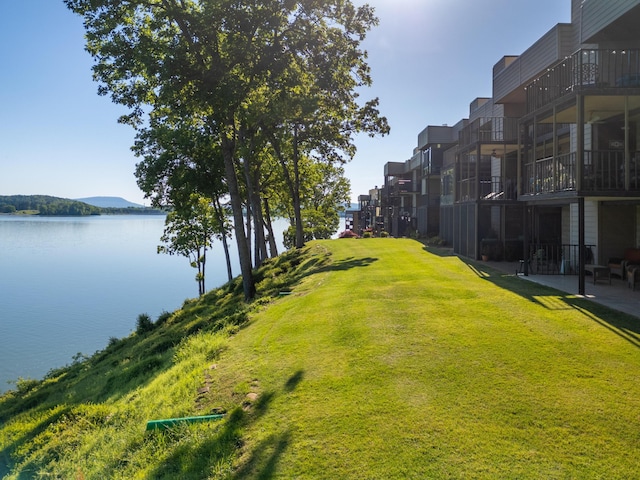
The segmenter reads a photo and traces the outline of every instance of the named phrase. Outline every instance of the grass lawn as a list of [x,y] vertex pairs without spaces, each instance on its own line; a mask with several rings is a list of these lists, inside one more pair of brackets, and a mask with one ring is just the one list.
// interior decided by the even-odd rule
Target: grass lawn
[[[640,462],[640,320],[530,282],[487,269],[484,265],[428,251],[421,243],[406,239],[346,239],[310,243],[302,258],[289,294],[258,303],[243,327],[227,338],[216,332],[197,331],[156,361],[158,372],[110,396],[93,381],[94,400],[57,393],[23,411],[0,427],[0,455],[20,460],[8,478],[20,478],[20,472],[52,472],[64,479],[67,472],[95,479],[106,472],[113,478],[234,478],[365,479],[416,478],[621,479],[638,478]],[[220,410],[229,412],[223,422],[180,427],[165,433],[144,432],[145,418],[203,414]],[[55,437],[60,445],[53,455],[45,443]],[[277,273],[274,269],[262,282],[273,282]],[[199,306],[198,317],[210,315]],[[176,319],[161,328],[180,325]]]

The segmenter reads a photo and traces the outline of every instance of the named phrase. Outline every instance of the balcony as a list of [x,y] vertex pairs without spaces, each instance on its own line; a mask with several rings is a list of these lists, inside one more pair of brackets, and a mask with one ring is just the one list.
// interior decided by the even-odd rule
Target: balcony
[[410,179],[396,178],[392,178],[388,185],[388,192],[389,196],[397,196],[399,195],[417,193],[417,187]]
[[472,145],[476,143],[483,143],[506,142],[514,143],[517,141],[518,125],[518,118],[494,117],[483,117],[475,120],[468,125],[460,132],[459,139],[459,143],[461,147]]
[[526,86],[527,112],[530,113],[568,94],[594,88],[609,89],[640,88],[640,49],[591,49],[579,51],[567,57],[550,68],[543,74]]
[[482,200],[490,200],[494,201],[507,200],[516,200],[516,178],[504,178],[501,176],[492,176],[492,177],[480,180],[480,195]]
[[[547,194],[571,191],[576,191],[577,181],[576,154],[571,153],[552,157],[548,157],[531,162],[524,165],[524,175],[523,190],[525,195],[532,195]],[[627,190],[625,179],[627,170],[624,159],[624,152],[617,150],[601,150],[597,151],[585,151],[582,169],[582,191],[586,193],[605,192],[612,194],[621,193]],[[629,191],[640,191],[640,152],[634,152],[629,163]]]

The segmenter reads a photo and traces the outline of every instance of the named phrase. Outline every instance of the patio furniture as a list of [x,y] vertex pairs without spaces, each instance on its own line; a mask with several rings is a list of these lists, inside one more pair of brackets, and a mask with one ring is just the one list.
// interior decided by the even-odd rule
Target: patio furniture
[[596,280],[603,277],[607,278],[611,285],[611,270],[608,266],[591,264],[585,264],[584,270],[591,273],[593,277],[593,282],[595,286]]
[[611,274],[617,275],[624,280],[628,265],[640,265],[640,249],[636,248],[627,248],[623,258],[609,258],[608,265],[611,270]]
[[627,266],[626,273],[627,283],[629,288],[635,291],[635,286],[636,282],[640,282],[640,266],[635,265]]

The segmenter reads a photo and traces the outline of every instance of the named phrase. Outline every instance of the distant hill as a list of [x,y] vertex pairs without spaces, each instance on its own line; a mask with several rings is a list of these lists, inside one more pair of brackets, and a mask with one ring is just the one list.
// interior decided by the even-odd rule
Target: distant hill
[[144,208],[144,205],[134,203],[130,202],[123,198],[119,197],[101,196],[95,197],[79,198],[75,200],[91,205],[102,208]]
[[165,211],[148,207],[130,202],[122,198],[116,197],[92,197],[81,199],[68,199],[43,195],[14,195],[10,196],[0,196],[0,214],[23,214],[40,215],[77,216],[106,214],[119,215],[150,215],[154,214],[165,215]]

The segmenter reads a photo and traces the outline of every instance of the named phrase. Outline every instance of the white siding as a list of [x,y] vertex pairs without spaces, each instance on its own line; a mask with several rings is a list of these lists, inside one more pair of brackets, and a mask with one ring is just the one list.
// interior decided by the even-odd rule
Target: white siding
[[561,213],[562,218],[561,223],[562,221],[561,232],[561,243],[566,244],[571,244],[571,217],[570,206],[562,206],[562,215]]
[[497,177],[501,176],[501,159],[498,157],[492,156],[491,159],[491,176],[493,177]]
[[[598,251],[598,201],[585,200],[585,245],[597,245],[591,248],[594,256],[593,262],[599,262]],[[570,225],[569,229],[570,243],[577,246],[579,242],[579,229],[578,204],[573,202],[570,206]],[[572,259],[572,265],[577,265],[577,259]],[[563,236],[564,234],[564,225],[563,227]]]
[[585,199],[585,245],[597,245],[593,248],[594,260],[593,258],[594,263],[600,263],[599,255],[597,246],[598,244],[598,202],[596,201]]

